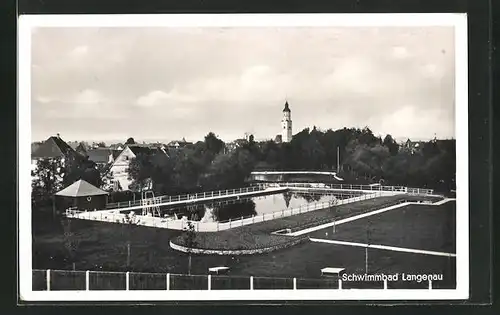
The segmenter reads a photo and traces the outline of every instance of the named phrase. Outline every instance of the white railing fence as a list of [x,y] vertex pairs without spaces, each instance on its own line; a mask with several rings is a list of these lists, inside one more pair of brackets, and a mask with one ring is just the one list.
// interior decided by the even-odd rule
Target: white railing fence
[[[368,194],[364,194],[360,196],[344,199],[337,199],[333,201],[310,203],[296,207],[283,209],[278,211],[245,217],[240,218],[236,220],[231,220],[220,222],[206,222],[183,220],[177,220],[170,218],[163,218],[159,217],[135,215],[132,220],[132,224],[145,226],[178,230],[183,230],[188,228],[188,222],[192,223],[196,231],[203,232],[213,232],[220,231],[266,221],[290,216],[327,208],[334,206],[380,197],[382,194],[378,192]],[[118,223],[125,223],[126,215],[116,210],[104,211],[78,211],[70,208],[66,213],[67,217],[72,218]]]
[[413,194],[420,195],[429,195],[433,193],[432,189],[415,188],[411,188],[403,186],[394,186],[372,185],[364,185],[342,184],[335,184],[313,183],[303,183],[283,182],[278,183],[267,183],[259,184],[260,186],[269,187],[280,187],[297,188],[320,189],[328,190],[329,189],[347,190],[358,191],[375,191],[396,192]]
[[128,207],[139,206],[149,202],[155,204],[165,203],[170,202],[175,202],[189,200],[222,196],[244,193],[259,191],[263,191],[267,188],[260,184],[236,189],[230,189],[197,193],[187,194],[172,196],[165,195],[163,196],[158,196],[153,198],[141,199],[133,201],[126,201],[122,202],[110,203],[105,207],[108,209],[115,209],[119,208]]
[[[393,289],[393,285],[389,286],[387,279],[374,281],[370,283],[364,281],[358,282],[342,281],[341,277],[335,276],[324,276],[320,278],[301,278],[265,277],[210,274],[204,275],[193,275],[165,273],[114,272],[100,271],[46,270],[38,270],[34,269],[32,273],[32,283],[33,291],[46,291],[77,290],[81,291],[104,290],[120,290],[124,291],[135,290],[231,290],[237,289],[242,290],[272,289],[287,290],[316,289],[377,289],[384,290]],[[399,282],[398,288],[419,284],[417,288],[430,290],[435,289],[431,279],[425,282],[409,281],[403,281]]]

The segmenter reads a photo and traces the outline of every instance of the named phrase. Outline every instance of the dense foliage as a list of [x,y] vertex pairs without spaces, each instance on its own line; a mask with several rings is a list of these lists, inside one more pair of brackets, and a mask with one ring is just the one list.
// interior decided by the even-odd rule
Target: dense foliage
[[241,187],[254,169],[279,170],[337,170],[337,162],[339,167],[338,173],[349,182],[362,180],[366,182],[431,188],[443,191],[455,189],[455,140],[439,140],[411,143],[401,146],[389,135],[382,138],[375,136],[369,128],[359,129],[346,129],[321,131],[313,127],[313,130],[305,129],[295,135],[290,143],[276,143],[272,141],[261,142],[247,141],[232,151],[223,150],[225,144],[211,133],[202,141],[170,153],[162,159],[146,156],[137,157],[131,164],[130,173],[131,178],[139,182],[152,177],[155,191],[159,193],[180,193]]
[[76,181],[82,179],[98,187],[102,186],[106,180],[106,176],[102,177],[100,171],[95,163],[82,156],[75,156],[65,159],[60,158],[40,159],[36,161],[36,167],[31,171],[32,179],[32,201],[34,205],[44,205],[49,201],[56,192],[70,185]]
[[[204,140],[178,149],[169,150],[167,154],[159,152],[152,154],[139,154],[131,162],[129,168],[129,177],[134,181],[135,187],[147,187],[149,182],[153,182],[153,189],[156,194],[178,194],[240,187],[245,185],[245,181],[253,170],[338,170],[338,174],[348,183],[363,181],[370,183],[382,183],[388,185],[401,185],[432,188],[441,191],[455,190],[455,140],[434,140],[426,142],[409,142],[400,146],[389,134],[383,138],[375,136],[369,128],[359,129],[354,128],[322,131],[315,128],[310,129],[306,128],[295,135],[290,143],[277,143],[273,141],[255,142],[252,136],[248,141],[241,141],[235,149],[229,150],[221,140],[212,132],[208,133]],[[59,160],[40,160],[32,175],[33,200],[47,200],[57,191],[79,179],[84,179],[93,185],[107,189],[112,175],[84,158],[63,162]],[[127,142],[132,143],[131,137]]]

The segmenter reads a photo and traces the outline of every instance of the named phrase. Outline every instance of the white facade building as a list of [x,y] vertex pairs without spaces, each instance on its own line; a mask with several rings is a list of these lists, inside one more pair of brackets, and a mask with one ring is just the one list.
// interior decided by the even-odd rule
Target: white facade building
[[284,142],[290,142],[292,138],[292,129],[291,110],[289,109],[289,105],[286,101],[285,106],[285,107],[283,111],[283,118],[281,123],[282,125],[282,137],[281,141]]

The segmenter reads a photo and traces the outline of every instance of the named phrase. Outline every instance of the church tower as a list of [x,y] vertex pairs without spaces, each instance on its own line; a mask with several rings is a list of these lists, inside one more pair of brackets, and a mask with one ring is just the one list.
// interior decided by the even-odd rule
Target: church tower
[[292,129],[291,110],[289,109],[289,105],[287,101],[286,100],[285,107],[283,110],[282,129],[282,142],[290,142],[292,138]]

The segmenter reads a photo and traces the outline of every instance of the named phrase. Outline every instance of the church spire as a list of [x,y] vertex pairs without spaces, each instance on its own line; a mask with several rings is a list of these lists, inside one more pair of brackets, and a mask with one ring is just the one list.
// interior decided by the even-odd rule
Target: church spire
[[284,110],[282,111],[285,112],[290,112],[289,105],[287,101],[286,101]]

